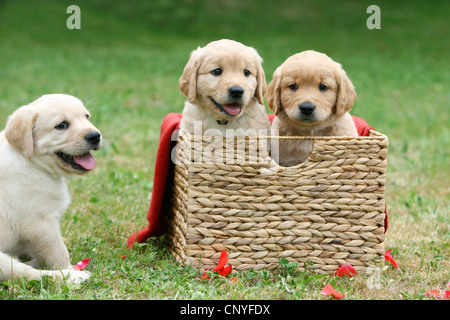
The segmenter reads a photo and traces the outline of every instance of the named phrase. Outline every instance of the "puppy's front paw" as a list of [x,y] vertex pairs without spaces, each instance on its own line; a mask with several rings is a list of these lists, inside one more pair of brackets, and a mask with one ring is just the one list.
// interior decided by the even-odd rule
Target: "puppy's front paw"
[[67,270],[62,270],[63,275],[64,273],[64,277],[68,283],[81,283],[87,280],[91,275],[91,273],[87,271],[83,271],[71,269],[65,269]]

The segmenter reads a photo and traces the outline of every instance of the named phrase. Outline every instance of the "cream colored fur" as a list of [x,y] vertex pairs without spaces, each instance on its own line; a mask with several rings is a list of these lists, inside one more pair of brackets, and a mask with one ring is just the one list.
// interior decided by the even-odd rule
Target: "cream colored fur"
[[[247,135],[258,134],[258,129],[266,129],[269,136],[270,123],[267,117],[263,103],[263,98],[267,87],[264,72],[261,65],[262,59],[254,49],[232,40],[224,39],[210,43],[206,46],[193,51],[179,81],[181,91],[187,98],[184,108],[180,128],[194,134],[194,123],[202,124],[201,133],[206,134],[220,134],[225,136],[236,135]],[[238,115],[229,115],[216,105],[226,105],[232,103],[239,104],[242,109]],[[239,99],[234,99],[229,95],[229,91],[232,86],[237,86],[243,89],[243,96]],[[222,73],[218,76],[211,73],[220,67]]]
[[[10,117],[4,130],[0,134],[0,281],[24,276],[30,280],[38,280],[44,275],[73,282],[85,281],[89,276],[88,272],[74,270],[71,264],[69,254],[61,235],[59,221],[70,202],[70,198],[64,177],[74,174],[82,174],[88,171],[72,167],[54,153],[61,152],[76,156],[88,153],[92,149],[99,149],[101,140],[94,146],[85,140],[86,133],[98,131],[89,120],[89,113],[79,99],[62,93],[43,96],[35,101],[18,109]],[[68,129],[55,129],[62,121],[69,124]],[[26,256],[31,260],[26,263],[21,262],[18,257]],[[36,267],[46,267],[51,270],[40,270]]]

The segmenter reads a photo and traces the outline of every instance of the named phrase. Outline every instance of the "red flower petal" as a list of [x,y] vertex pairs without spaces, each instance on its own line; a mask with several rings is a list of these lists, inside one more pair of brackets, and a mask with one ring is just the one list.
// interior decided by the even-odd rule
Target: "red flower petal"
[[326,296],[331,296],[337,299],[340,299],[344,297],[345,295],[337,291],[328,283],[323,289],[321,293]]
[[447,300],[449,300],[450,298],[450,291],[447,291],[447,289],[444,293],[446,301]]
[[345,275],[352,277],[357,274],[357,272],[354,267],[353,268],[351,264],[342,264],[337,270],[335,274],[335,276],[343,277]]
[[230,272],[231,274],[232,269],[232,265],[229,265],[218,271],[218,273],[222,276],[227,277]]
[[221,256],[220,256],[218,264],[212,271],[218,271],[220,272],[225,266],[228,260],[227,254],[228,253],[224,250],[221,251]]
[[396,268],[398,268],[398,264],[397,263],[394,259],[391,254],[391,250],[387,250],[385,253],[385,260],[389,262]]
[[426,292],[425,291],[424,295],[429,295],[433,296],[437,298],[443,298],[439,292],[438,290],[430,290]]
[[232,282],[238,283],[237,282],[240,280],[238,278],[234,277],[233,277],[229,280]]
[[205,269],[204,275],[199,278],[201,279],[205,279],[209,280],[210,278],[206,272],[208,269]]
[[84,259],[79,262],[75,265],[72,267],[76,270],[82,270],[86,268],[89,264],[90,258],[86,258],[88,259]]

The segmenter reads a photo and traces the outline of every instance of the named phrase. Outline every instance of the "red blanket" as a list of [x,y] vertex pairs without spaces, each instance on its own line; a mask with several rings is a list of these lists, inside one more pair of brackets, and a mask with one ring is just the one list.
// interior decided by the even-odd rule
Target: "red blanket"
[[[129,248],[136,242],[142,243],[148,238],[162,236],[165,232],[165,220],[163,215],[166,210],[165,191],[171,164],[171,148],[173,144],[171,140],[172,134],[178,128],[182,117],[180,113],[169,113],[164,119],[161,126],[160,142],[158,147],[155,168],[153,186],[152,196],[149,209],[147,214],[148,226],[132,234],[127,242]],[[368,125],[363,119],[353,116],[353,118],[360,136],[369,136],[369,131],[373,128]],[[385,231],[387,230],[388,224],[387,213],[385,216]],[[268,116],[270,121],[273,121],[275,115],[269,114]]]

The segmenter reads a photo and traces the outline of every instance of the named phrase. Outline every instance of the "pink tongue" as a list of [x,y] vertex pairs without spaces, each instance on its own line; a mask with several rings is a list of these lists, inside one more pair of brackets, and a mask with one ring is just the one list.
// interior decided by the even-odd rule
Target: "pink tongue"
[[93,169],[96,165],[96,160],[89,152],[85,154],[80,156],[75,156],[73,157],[76,163],[82,166],[84,169],[89,170]]
[[231,104],[233,105],[223,105],[224,110],[230,115],[234,115],[232,116],[239,114],[241,111],[241,106],[236,104]]

